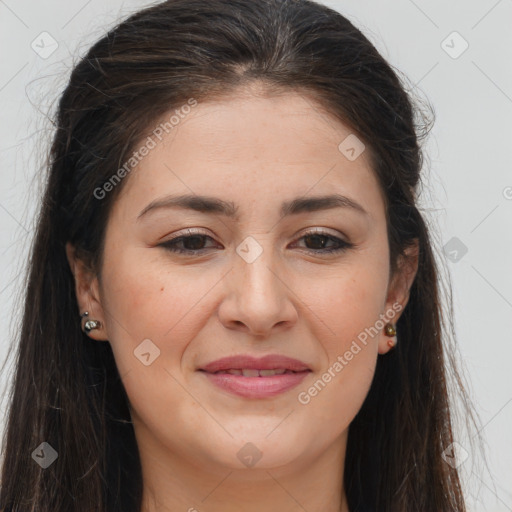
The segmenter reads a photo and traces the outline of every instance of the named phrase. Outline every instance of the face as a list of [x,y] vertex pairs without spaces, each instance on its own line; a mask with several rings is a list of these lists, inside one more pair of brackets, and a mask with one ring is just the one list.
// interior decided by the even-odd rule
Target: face
[[[185,460],[200,460],[202,467],[247,468],[246,455],[258,458],[258,468],[300,468],[334,447],[342,452],[349,425],[364,401],[373,378],[376,362],[389,349],[383,327],[388,319],[394,323],[405,304],[410,281],[389,280],[389,253],[383,197],[366,154],[352,137],[351,130],[328,115],[311,99],[293,92],[271,97],[242,92],[225,100],[197,104],[161,141],[154,137],[156,144],[130,174],[108,220],[101,277],[91,277],[90,287],[76,287],[80,305],[103,324],[89,336],[110,342],[129,399],[138,445]],[[256,358],[280,355],[300,361],[308,371],[263,377],[207,373],[202,369],[221,358],[242,355]],[[188,195],[197,200],[171,203],[168,199]],[[311,201],[336,194],[339,200]],[[275,368],[285,369],[287,363],[275,359]],[[197,201],[199,195],[217,202]]]

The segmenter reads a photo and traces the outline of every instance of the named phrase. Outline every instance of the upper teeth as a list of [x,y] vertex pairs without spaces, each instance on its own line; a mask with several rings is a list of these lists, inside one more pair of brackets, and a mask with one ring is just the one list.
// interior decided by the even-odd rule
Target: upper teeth
[[231,369],[227,370],[222,370],[215,373],[227,373],[235,375],[242,375],[246,377],[271,376],[274,375],[278,375],[286,373],[294,373],[290,370],[282,369],[268,369],[264,370],[252,369]]

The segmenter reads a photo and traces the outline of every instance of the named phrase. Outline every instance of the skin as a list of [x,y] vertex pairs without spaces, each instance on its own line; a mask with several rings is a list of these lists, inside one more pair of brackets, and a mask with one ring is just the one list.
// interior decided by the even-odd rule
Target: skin
[[[299,403],[298,394],[309,389],[350,347],[356,337],[394,307],[405,307],[417,267],[417,250],[410,251],[399,272],[390,278],[384,200],[365,151],[351,162],[337,148],[352,131],[325,112],[310,97],[293,92],[269,96],[255,85],[223,100],[199,103],[133,170],[114,205],[107,227],[101,277],[88,270],[67,245],[68,260],[75,277],[78,306],[103,325],[90,333],[91,339],[110,342],[127,393],[143,470],[143,512],[186,511],[192,512],[271,511],[349,512],[342,483],[348,428],[368,393],[378,357],[387,357],[389,338],[381,328],[328,384],[306,404]],[[249,399],[233,395],[210,384],[197,368],[223,356],[249,353],[258,357],[273,352],[305,361],[313,370],[298,387],[271,398]],[[137,220],[137,216],[150,202],[169,194],[198,194],[220,198],[238,205],[239,219],[177,208],[156,209]],[[281,202],[298,197],[327,195],[335,192],[347,196],[367,210],[367,216],[351,208],[333,208],[280,218]],[[157,244],[185,234],[186,228],[195,228],[207,236],[194,244],[177,244],[181,248],[199,248],[199,254],[179,255]],[[303,238],[306,232],[319,228],[355,246],[337,253],[322,255],[322,241],[335,248],[336,242]],[[235,249],[250,235],[264,251],[251,264],[239,256]],[[133,352],[147,338],[159,348],[161,354],[146,367]],[[236,453],[250,441],[263,455],[251,468],[242,463]]]

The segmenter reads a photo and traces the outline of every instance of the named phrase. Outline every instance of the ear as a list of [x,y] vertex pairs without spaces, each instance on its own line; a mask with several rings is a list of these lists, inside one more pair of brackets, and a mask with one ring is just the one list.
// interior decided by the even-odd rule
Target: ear
[[[388,319],[384,321],[395,325],[402,313],[408,303],[411,287],[417,274],[419,257],[419,246],[418,239],[414,239],[414,243],[406,248],[403,255],[400,255],[395,273],[390,281],[385,306],[384,313]],[[384,328],[380,336],[378,350],[380,355],[388,352],[392,348],[387,344],[390,339],[396,342],[396,338],[386,335]]]
[[[92,330],[87,334],[91,338],[100,341],[107,341],[108,339],[106,328],[104,311],[101,303],[99,291],[99,283],[96,274],[88,267],[84,261],[77,256],[75,248],[69,241],[66,245],[66,254],[69,265],[75,280],[75,289],[80,315],[86,311],[89,313],[87,319],[100,321],[100,327]],[[80,319],[82,326],[85,321],[84,319]]]

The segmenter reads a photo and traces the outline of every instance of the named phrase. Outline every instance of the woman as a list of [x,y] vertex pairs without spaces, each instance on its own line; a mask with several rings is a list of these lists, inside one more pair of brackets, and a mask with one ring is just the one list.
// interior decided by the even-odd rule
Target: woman
[[416,205],[422,158],[414,107],[396,74],[363,34],[339,13],[308,0],[169,0],[134,14],[96,43],[74,69],[59,104],[47,184],[31,258],[16,373],[6,431],[0,507],[7,510],[136,512],[241,510],[351,512],[465,511],[457,467],[446,460],[453,441],[446,378],[457,373],[444,355],[448,338],[444,336],[436,266],[427,227]]

